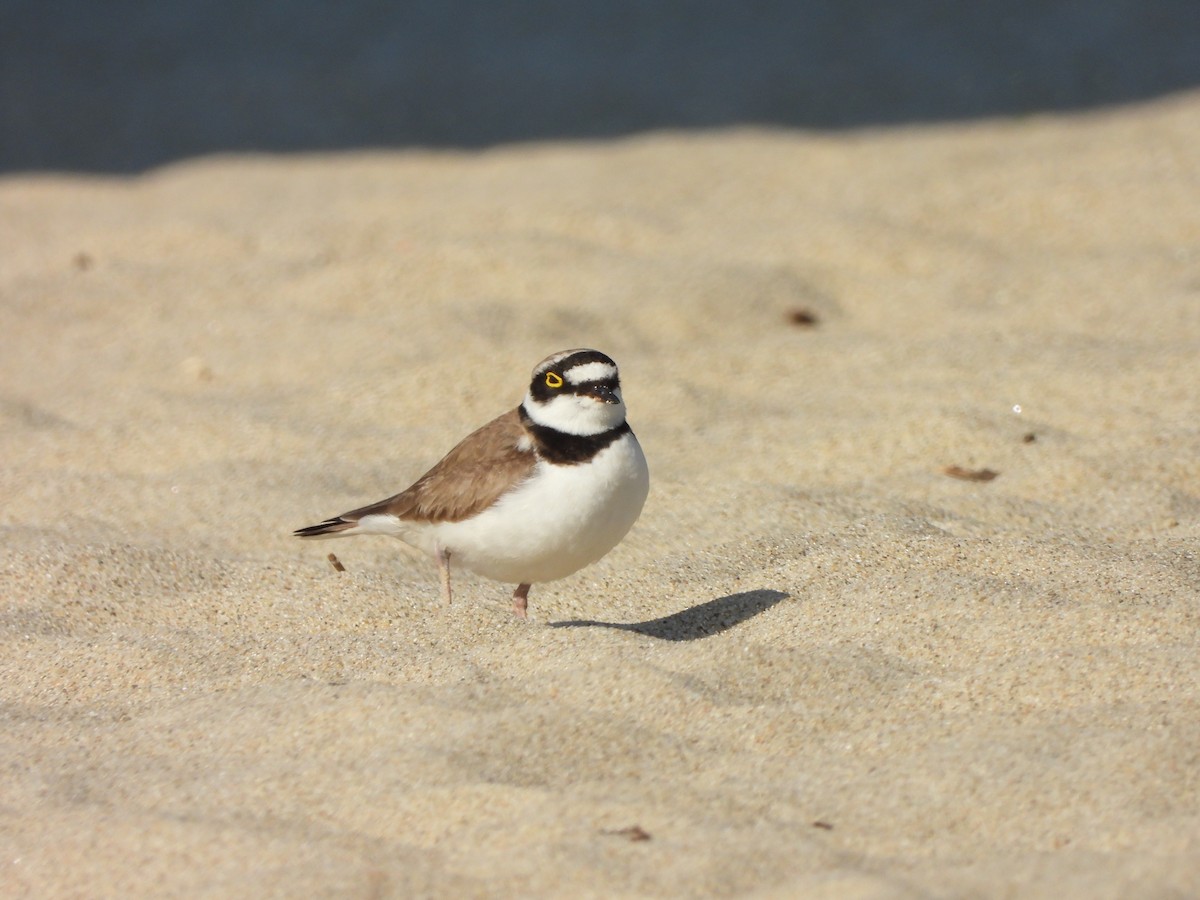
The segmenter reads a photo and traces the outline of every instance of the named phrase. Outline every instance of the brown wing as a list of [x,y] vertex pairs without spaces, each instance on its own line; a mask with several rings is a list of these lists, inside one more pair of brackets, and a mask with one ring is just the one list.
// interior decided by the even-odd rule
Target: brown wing
[[357,519],[369,514],[390,514],[402,519],[440,522],[465,520],[484,510],[506,492],[526,479],[534,468],[536,458],[532,448],[522,449],[528,440],[516,408],[471,433],[410,487],[401,493],[372,505],[344,514],[342,519]]

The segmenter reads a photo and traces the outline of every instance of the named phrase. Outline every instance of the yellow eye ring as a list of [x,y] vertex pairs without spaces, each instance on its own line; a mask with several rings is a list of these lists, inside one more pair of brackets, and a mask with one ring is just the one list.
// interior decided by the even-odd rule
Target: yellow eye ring
[[548,372],[545,377],[545,382],[546,386],[555,389],[562,387],[564,383],[562,377],[553,372]]

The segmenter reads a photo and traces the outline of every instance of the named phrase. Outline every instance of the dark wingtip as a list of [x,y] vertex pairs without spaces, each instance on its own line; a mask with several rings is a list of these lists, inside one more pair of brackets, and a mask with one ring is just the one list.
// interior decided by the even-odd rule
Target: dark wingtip
[[338,532],[352,526],[354,523],[339,517],[327,520],[319,524],[303,527],[294,531],[293,535],[300,538],[307,538],[318,537]]

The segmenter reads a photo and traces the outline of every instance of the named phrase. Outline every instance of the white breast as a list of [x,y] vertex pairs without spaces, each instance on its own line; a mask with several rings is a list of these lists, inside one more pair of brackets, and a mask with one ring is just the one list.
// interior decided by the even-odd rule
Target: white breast
[[622,539],[638,518],[648,493],[649,480],[647,464],[637,440],[631,432],[598,453],[589,463],[559,466],[540,462],[532,476],[519,488],[503,496],[495,505],[469,520],[427,526],[418,540],[409,541],[430,550],[435,543],[451,551],[451,561],[485,577],[508,583],[536,583],[563,578],[600,559]]

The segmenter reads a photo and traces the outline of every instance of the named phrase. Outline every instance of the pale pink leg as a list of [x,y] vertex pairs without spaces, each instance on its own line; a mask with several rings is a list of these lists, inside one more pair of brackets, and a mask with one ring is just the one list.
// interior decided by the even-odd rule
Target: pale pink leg
[[531,585],[530,583],[519,584],[514,592],[513,597],[513,608],[516,615],[522,618],[527,618],[527,598]]
[[446,605],[450,605],[452,601],[450,574],[450,552],[444,548],[438,547],[436,553],[436,557],[441,584],[442,597]]

